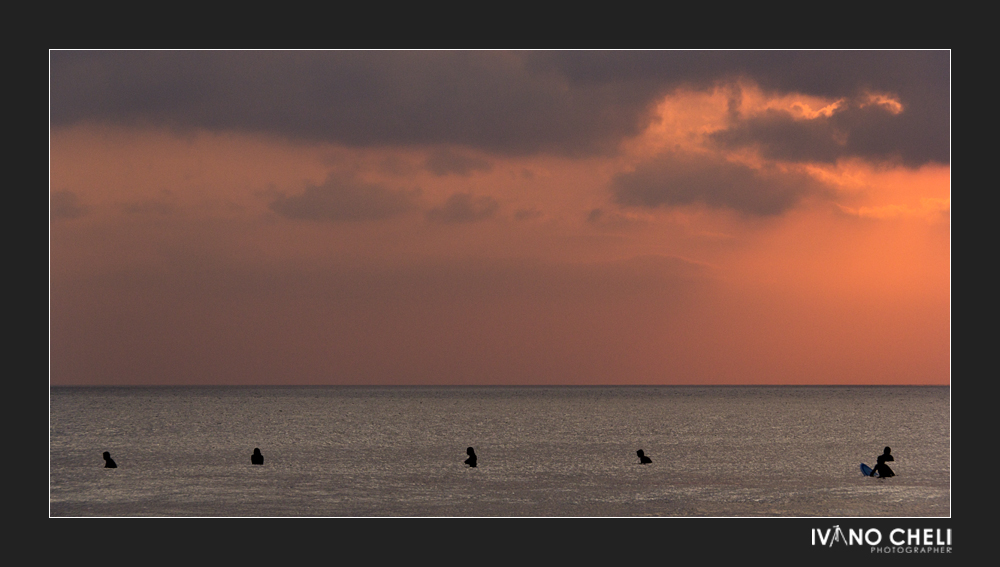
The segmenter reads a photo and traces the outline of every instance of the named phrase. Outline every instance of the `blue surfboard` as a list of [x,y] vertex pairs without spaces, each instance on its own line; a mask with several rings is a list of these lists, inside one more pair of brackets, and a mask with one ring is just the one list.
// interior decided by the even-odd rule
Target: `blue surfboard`
[[871,476],[872,470],[872,469],[862,462],[860,465],[860,469],[862,473],[866,476]]

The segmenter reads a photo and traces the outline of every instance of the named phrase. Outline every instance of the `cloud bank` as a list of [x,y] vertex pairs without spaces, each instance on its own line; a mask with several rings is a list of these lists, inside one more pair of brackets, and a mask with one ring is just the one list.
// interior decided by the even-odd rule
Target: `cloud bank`
[[[852,100],[864,92],[891,93],[906,110],[892,117],[872,108],[846,107],[823,127],[840,130],[849,142],[840,152],[880,159],[892,153],[910,164],[949,161],[950,90],[950,54],[946,51],[574,51],[570,52],[226,51],[52,51],[50,123],[56,127],[91,122],[264,133],[299,140],[360,146],[453,144],[506,155],[522,155],[543,152],[567,155],[605,153],[649,126],[656,102],[677,87],[708,89],[725,82],[748,79],[771,93],[795,93]],[[804,147],[774,144],[773,131],[797,129],[780,115],[754,119],[718,136],[719,144],[761,143],[777,156],[793,152],[798,158],[828,159],[839,153],[805,125],[795,135],[813,141]],[[452,171],[440,160],[429,165],[443,171]]]
[[710,156],[677,154],[668,152],[639,165],[635,170],[615,176],[612,186],[615,200],[622,205],[651,208],[662,206],[702,204],[713,208],[727,208],[747,215],[764,216],[777,215],[793,207],[804,197],[825,191],[822,185],[804,173],[779,171],[773,168],[755,168]]
[[324,184],[307,186],[303,193],[278,197],[270,203],[270,209],[283,216],[293,219],[321,221],[362,221],[386,219],[416,209],[419,190],[406,191],[390,189],[380,184],[364,183],[331,175]]

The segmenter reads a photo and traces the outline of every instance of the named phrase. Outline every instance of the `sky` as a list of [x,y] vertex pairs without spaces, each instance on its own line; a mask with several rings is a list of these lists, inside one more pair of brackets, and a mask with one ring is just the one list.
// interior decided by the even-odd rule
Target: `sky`
[[50,51],[49,290],[50,385],[507,385],[950,384],[950,51]]

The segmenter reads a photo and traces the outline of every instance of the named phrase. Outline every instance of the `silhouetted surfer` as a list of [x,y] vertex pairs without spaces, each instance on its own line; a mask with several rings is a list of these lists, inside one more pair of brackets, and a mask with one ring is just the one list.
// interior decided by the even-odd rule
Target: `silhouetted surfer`
[[890,454],[891,450],[890,447],[885,447],[883,454],[878,456],[876,466],[874,467],[870,476],[875,476],[876,472],[880,478],[885,478],[895,476],[895,474],[889,466],[885,464],[888,461],[894,461],[894,457]]
[[648,464],[652,463],[652,461],[649,457],[645,455],[643,450],[639,449],[636,453],[640,460],[640,464]]
[[477,457],[473,448],[468,446],[467,450],[467,454],[470,456],[463,462],[471,467],[477,467]]
[[253,453],[251,456],[251,463],[254,465],[263,465],[264,461],[263,455],[261,453],[259,448],[255,448]]
[[102,454],[105,461],[105,468],[117,468],[115,461],[111,457],[109,452],[106,451]]

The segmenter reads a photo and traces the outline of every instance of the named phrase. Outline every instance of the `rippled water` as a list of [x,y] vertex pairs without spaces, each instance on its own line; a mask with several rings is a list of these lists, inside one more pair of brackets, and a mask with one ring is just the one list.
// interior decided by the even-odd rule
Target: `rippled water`
[[[50,509],[51,516],[638,516],[950,516],[950,395],[948,387],[285,387],[63,388],[51,388]],[[880,480],[861,476],[859,462],[872,463],[885,445],[893,447],[895,478]],[[463,465],[466,447],[475,446],[480,465],[473,470]],[[109,450],[120,468],[103,469],[102,452]],[[254,447],[262,449],[265,466],[249,465]],[[634,451],[641,448],[654,462],[640,466]]]

